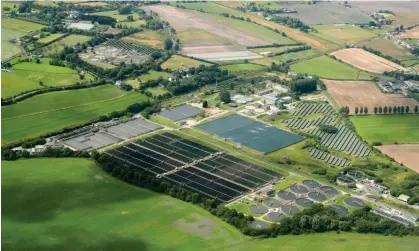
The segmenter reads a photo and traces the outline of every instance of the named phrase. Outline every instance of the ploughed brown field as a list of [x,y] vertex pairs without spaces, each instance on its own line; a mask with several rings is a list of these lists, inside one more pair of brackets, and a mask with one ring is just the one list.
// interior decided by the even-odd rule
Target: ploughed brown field
[[[205,33],[211,33],[222,38],[234,41],[243,46],[254,46],[271,44],[275,41],[269,41],[253,34],[230,26],[214,20],[202,13],[195,11],[178,9],[172,6],[160,5],[146,6],[144,9],[151,10],[158,13],[161,18],[169,22],[172,27],[179,33],[189,30],[194,29],[205,31]],[[230,48],[225,48],[215,39],[211,39],[214,40],[214,44],[204,44],[208,47],[211,45],[218,46],[215,48],[219,48],[219,51],[211,51],[214,52],[221,52],[230,51]],[[195,37],[199,40],[201,38]]]
[[398,35],[399,38],[412,38],[419,39],[419,28],[417,27],[414,28]]
[[419,173],[419,144],[399,144],[397,145],[387,145],[377,146],[377,150],[378,149],[385,154],[395,159],[397,162],[402,163],[407,167],[416,172]]
[[395,63],[383,58],[359,48],[347,48],[329,54],[332,55],[346,63],[350,64],[357,68],[371,72],[376,73],[383,73],[386,71],[392,71],[396,70],[407,71],[407,69]]
[[413,99],[404,97],[403,95],[397,94],[384,94],[374,82],[366,81],[350,81],[328,80],[323,80],[328,92],[339,106],[342,107],[346,106],[349,107],[350,112],[353,116],[356,107],[368,107],[368,113],[373,114],[374,107],[395,106],[410,106],[412,109],[415,105],[419,105],[419,102]]

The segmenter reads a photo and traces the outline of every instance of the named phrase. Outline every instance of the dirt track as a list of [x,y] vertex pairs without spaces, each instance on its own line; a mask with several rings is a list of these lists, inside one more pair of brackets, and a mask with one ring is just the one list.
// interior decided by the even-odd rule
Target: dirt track
[[375,73],[385,73],[383,72],[388,71],[399,70],[406,71],[409,70],[395,63],[388,60],[366,51],[358,48],[348,48],[344,49],[331,53],[331,54],[339,59],[360,69]]
[[401,145],[387,145],[377,146],[377,150],[378,149],[382,152],[395,159],[397,162],[402,163],[407,167],[416,172],[419,173],[419,144],[403,144]]
[[419,104],[416,100],[396,94],[383,94],[374,82],[364,81],[346,81],[324,80],[323,81],[326,86],[329,93],[335,101],[340,107],[348,106],[350,110],[350,114],[354,114],[355,107],[368,107],[368,113],[372,115],[374,107],[383,106],[409,106],[412,111],[414,106]]

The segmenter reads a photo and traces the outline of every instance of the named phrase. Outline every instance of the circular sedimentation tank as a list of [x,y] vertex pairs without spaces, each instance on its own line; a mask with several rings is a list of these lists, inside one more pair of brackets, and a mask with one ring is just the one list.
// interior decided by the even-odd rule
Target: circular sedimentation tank
[[303,207],[310,207],[315,203],[311,200],[306,198],[300,198],[296,200],[295,203],[300,206]]
[[297,207],[293,206],[283,206],[280,208],[282,212],[286,214],[291,215],[298,213],[300,211]]
[[299,194],[304,194],[308,192],[308,189],[304,186],[297,184],[295,184],[291,186],[290,189],[293,192]]
[[322,194],[324,193],[316,192],[310,192],[308,195],[309,198],[316,201],[323,201],[327,199],[326,195]]
[[279,191],[277,195],[278,195],[278,197],[284,200],[294,200],[296,199],[296,195],[294,193],[285,191]]
[[301,183],[304,183],[302,184],[310,188],[317,188],[321,186],[319,183],[313,180],[305,180]]
[[251,213],[260,214],[264,214],[268,212],[269,211],[268,208],[262,205],[251,205],[253,206],[249,206],[249,211],[253,212]]

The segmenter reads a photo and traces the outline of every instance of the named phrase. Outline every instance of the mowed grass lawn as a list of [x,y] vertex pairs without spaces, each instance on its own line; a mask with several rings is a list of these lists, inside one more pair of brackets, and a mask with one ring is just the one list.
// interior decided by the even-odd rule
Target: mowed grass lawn
[[20,160],[12,162],[2,162],[2,228],[3,232],[2,247],[6,250],[156,250],[186,251],[207,250],[263,251],[272,250],[324,251],[351,250],[409,251],[417,250],[419,239],[414,237],[401,237],[340,233],[291,236],[281,236],[273,239],[257,240],[245,236],[232,227],[201,208],[173,198],[129,185],[113,178],[102,171],[91,161],[86,159],[52,159],[42,159]]
[[[42,59],[40,64],[33,62],[24,62],[13,65],[10,72],[2,72],[1,76],[2,98],[5,98],[17,95],[21,93],[50,86],[62,86],[73,85],[77,83],[84,83],[94,78],[90,74],[86,74],[83,80],[81,80],[77,71],[67,67],[55,66],[49,64],[50,59],[45,58]],[[39,85],[41,80],[44,85]]]
[[92,38],[91,37],[82,35],[70,35],[60,40],[55,42],[44,49],[44,54],[49,55],[55,54],[61,52],[64,48],[66,46],[73,46],[77,44],[78,43],[83,43],[88,41]]
[[177,55],[173,55],[167,60],[161,64],[162,69],[166,69],[177,70],[182,68],[183,67],[197,67],[200,65],[209,65],[211,64],[207,63],[189,58],[188,57],[184,57]]
[[351,120],[360,136],[369,143],[374,142],[380,142],[384,144],[403,143],[419,143],[419,115],[415,114],[411,114],[407,115],[382,115],[360,116],[350,116]]
[[308,60],[291,65],[291,70],[295,72],[304,74],[315,75],[322,78],[333,79],[357,79],[359,71],[358,70],[338,61],[326,56],[319,57]]
[[[114,95],[110,95],[101,98],[98,96],[92,95],[94,99],[88,95],[89,89],[68,91],[65,95],[58,92],[48,94],[51,95],[57,95],[66,100],[72,100],[71,102],[63,101],[59,107],[50,102],[58,99],[51,97],[43,98],[37,102],[42,106],[44,110],[40,110],[32,109],[26,106],[13,106],[8,107],[7,113],[15,118],[8,118],[2,117],[2,143],[5,144],[18,141],[23,139],[36,137],[47,133],[57,131],[64,128],[85,123],[97,118],[102,115],[106,115],[114,111],[122,111],[132,104],[144,101],[148,99],[146,96],[137,92],[125,93],[121,94],[114,86],[115,90]],[[27,102],[34,103],[28,98]],[[83,90],[87,93],[80,94]]]
[[46,26],[36,23],[30,22],[12,18],[5,18],[1,20],[2,24],[1,23],[2,28],[6,28],[16,30],[22,32],[34,31],[39,30],[45,27],[47,27]]

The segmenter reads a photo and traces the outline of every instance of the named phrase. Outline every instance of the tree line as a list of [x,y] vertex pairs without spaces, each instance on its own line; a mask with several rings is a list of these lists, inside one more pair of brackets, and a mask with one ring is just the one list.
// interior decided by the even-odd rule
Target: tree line
[[[392,106],[394,107],[388,106],[383,106],[385,107],[377,106],[373,110],[374,114],[401,114],[408,113],[411,111],[409,106]],[[359,109],[359,107],[355,107],[354,112],[356,115],[360,114],[360,115],[364,114],[367,115],[368,113],[368,107],[364,107],[362,105]],[[413,108],[414,113],[418,113],[419,111],[419,106],[417,105]],[[349,112],[350,111],[346,112],[349,113]]]

